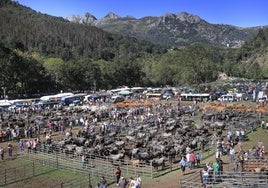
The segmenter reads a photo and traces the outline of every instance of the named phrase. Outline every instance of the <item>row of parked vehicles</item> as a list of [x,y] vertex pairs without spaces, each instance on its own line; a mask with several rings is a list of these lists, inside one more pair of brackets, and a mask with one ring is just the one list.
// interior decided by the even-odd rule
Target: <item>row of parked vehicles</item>
[[[220,96],[217,100],[223,102],[235,102],[243,100],[247,101],[249,100],[254,101],[254,97],[252,96],[246,96],[242,94],[228,94]],[[267,101],[267,96],[265,95],[263,96],[257,96],[255,100],[258,103],[267,103],[268,99]]]
[[[251,95],[244,93],[212,93],[214,94],[209,93],[179,92],[171,88],[150,88],[140,87],[130,88],[124,87],[117,89],[104,91],[99,93],[91,93],[93,94],[81,93],[76,94],[70,93],[61,93],[53,95],[49,95],[43,96],[39,98],[34,99],[0,100],[0,108],[26,107],[30,105],[41,106],[50,106],[54,105],[59,104],[66,106],[74,106],[87,103],[91,103],[98,100],[101,100],[106,103],[115,103],[124,101],[127,98],[132,98],[136,96],[141,97],[145,99],[159,100],[163,99],[167,100],[171,99],[189,101],[203,101],[203,102],[216,100],[224,102],[233,102],[243,100],[254,100],[252,93]],[[267,103],[267,96],[259,92],[257,97],[254,101],[262,103]]]
[[109,93],[94,94],[78,93],[80,94],[66,93],[58,93],[60,94],[52,95],[47,95],[40,98],[30,99],[26,99],[6,100],[1,100],[0,103],[0,111],[2,111],[5,109],[21,108],[26,107],[33,106],[38,107],[42,107],[58,105],[69,106],[76,106],[81,104],[90,103],[99,99],[100,99],[105,102],[114,103],[123,101],[126,99],[122,96],[117,95],[112,97]]

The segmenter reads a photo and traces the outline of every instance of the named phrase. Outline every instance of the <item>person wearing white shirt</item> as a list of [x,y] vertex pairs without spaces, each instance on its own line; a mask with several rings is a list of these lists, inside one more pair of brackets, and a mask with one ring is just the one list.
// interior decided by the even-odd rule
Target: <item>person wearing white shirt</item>
[[245,132],[242,128],[240,131],[241,139],[241,141],[245,141]]
[[234,162],[235,158],[235,151],[233,147],[232,147],[229,152],[230,157],[230,161],[233,162]]
[[221,153],[222,152],[218,149],[217,149],[216,153],[215,156],[216,154],[216,159],[220,159]]
[[190,166],[190,153],[187,153],[186,156],[186,162],[190,168],[189,164]]
[[142,181],[140,176],[138,175],[137,174],[136,183],[137,183],[136,188],[141,188],[141,185]]

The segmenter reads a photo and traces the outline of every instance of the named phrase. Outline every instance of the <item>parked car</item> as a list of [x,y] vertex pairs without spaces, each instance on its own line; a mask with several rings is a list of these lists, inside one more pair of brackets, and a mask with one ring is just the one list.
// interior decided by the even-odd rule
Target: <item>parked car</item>
[[260,98],[258,99],[258,103],[262,103],[263,104],[267,102],[267,98],[265,97]]
[[73,102],[69,104],[70,107],[77,106],[80,104],[81,104],[81,100],[74,100]]
[[126,99],[122,96],[116,95],[118,96],[112,96],[110,102],[113,103],[122,102]]
[[237,101],[237,99],[234,95],[228,94],[227,95],[223,95],[219,98],[218,99],[219,101],[224,102],[232,102]]
[[165,92],[162,97],[165,99],[173,99],[175,95],[174,94],[174,93],[169,92]]

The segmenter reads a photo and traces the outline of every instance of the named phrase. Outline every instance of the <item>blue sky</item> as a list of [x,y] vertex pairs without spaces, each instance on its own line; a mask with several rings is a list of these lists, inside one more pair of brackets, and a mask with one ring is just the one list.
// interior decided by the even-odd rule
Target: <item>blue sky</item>
[[45,13],[54,16],[66,17],[73,14],[83,16],[86,12],[90,13],[99,19],[105,16],[110,12],[112,12],[122,17],[130,15],[136,18],[141,18],[147,16],[161,16],[167,13],[174,13],[187,12],[198,16],[210,23],[219,24],[228,24],[242,27],[261,26],[268,25],[268,0],[16,0],[21,4],[31,8],[42,13]]

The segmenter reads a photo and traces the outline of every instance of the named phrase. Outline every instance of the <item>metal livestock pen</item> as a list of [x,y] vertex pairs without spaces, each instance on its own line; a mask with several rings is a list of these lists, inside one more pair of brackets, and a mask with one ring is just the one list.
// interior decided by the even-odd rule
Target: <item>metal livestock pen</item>
[[[23,152],[18,155],[22,158],[33,162],[37,162],[41,164],[59,169],[62,169],[78,173],[89,175],[92,185],[94,185],[99,181],[102,176],[104,176],[109,184],[113,184],[115,182],[114,171],[117,166],[120,166],[123,176],[128,177],[139,175],[144,177],[153,178],[160,176],[180,168],[178,163],[180,158],[176,157],[174,162],[170,162],[167,158],[164,162],[164,164],[157,167],[153,166],[152,162],[146,163],[142,161],[128,160],[113,160],[107,157],[100,157],[92,155],[87,157],[87,162],[85,166],[82,165],[81,155],[67,154],[63,152],[56,148],[54,148],[53,152],[49,151],[40,151],[40,150],[35,153],[31,153]],[[214,150],[208,150],[202,154],[202,160],[214,154]]]
[[[268,173],[267,171],[261,172],[234,172],[222,171],[224,172],[219,172],[219,174],[217,177],[217,181],[214,180],[213,173],[210,178],[209,182],[206,186],[206,187],[217,188],[223,188],[221,187],[230,188],[264,188],[268,187]],[[179,187],[182,188],[191,188],[202,187],[203,185],[202,170],[201,170],[184,178],[179,181]]]

